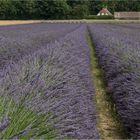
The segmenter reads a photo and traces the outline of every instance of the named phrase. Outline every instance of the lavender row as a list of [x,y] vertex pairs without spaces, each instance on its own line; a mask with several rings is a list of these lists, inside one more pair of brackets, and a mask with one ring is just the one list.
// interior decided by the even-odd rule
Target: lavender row
[[52,124],[57,130],[58,134],[57,138],[64,138],[89,139],[98,139],[99,137],[98,132],[96,128],[96,117],[94,104],[93,102],[94,92],[90,74],[90,68],[89,51],[86,38],[87,32],[85,24],[81,26],[75,30],[59,40],[44,46],[39,50],[29,55],[27,55],[16,63],[17,62],[12,61],[5,67],[1,73],[0,89],[0,93],[2,97],[6,97],[13,98],[18,104],[24,96],[32,95],[25,101],[24,105],[29,108],[36,112],[42,112],[48,114],[53,114],[49,117],[48,122]]
[[19,59],[19,58],[34,52],[44,46],[46,46],[46,44],[59,38],[70,32],[71,32],[80,26],[79,24],[57,24],[39,23],[35,23],[37,24],[21,25],[2,26],[0,26],[0,68],[4,66],[11,60],[18,61]]
[[89,25],[90,30],[95,46],[97,55],[100,63],[105,72],[106,79],[109,92],[112,94],[118,112],[122,120],[122,121],[126,127],[132,138],[136,139],[140,139],[140,79],[140,62],[140,37],[140,25],[136,25],[137,29],[134,29],[133,25],[123,25],[99,24],[95,24],[93,25]]

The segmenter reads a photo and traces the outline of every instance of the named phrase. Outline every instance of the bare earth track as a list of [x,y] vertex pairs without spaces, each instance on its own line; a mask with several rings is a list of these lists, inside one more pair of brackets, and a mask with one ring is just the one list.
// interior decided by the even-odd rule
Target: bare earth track
[[93,79],[93,84],[95,89],[96,97],[94,102],[96,102],[96,110],[98,115],[97,120],[97,126],[100,133],[100,138],[103,139],[107,140],[120,139],[124,139],[128,138],[127,135],[126,131],[124,128],[124,127],[120,121],[119,117],[117,113],[116,108],[113,102],[111,97],[107,91],[106,86],[104,79],[104,75],[103,71],[100,67],[98,61],[95,50],[95,46],[94,45],[91,37],[89,33],[88,38],[88,44],[90,51],[90,58],[91,68],[91,72]]
[[25,24],[38,23],[42,21],[37,20],[0,20],[0,25],[12,25],[21,24]]

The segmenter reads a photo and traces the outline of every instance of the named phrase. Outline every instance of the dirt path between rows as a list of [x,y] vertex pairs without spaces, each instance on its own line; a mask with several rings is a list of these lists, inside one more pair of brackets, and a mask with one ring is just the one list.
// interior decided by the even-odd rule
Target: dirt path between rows
[[90,50],[91,70],[93,79],[93,83],[95,91],[96,98],[94,102],[96,103],[97,121],[97,125],[101,139],[109,140],[118,139],[128,139],[128,137],[126,131],[123,126],[117,114],[117,112],[114,104],[113,104],[111,96],[107,93],[106,86],[104,80],[103,72],[98,63],[98,60],[96,56],[94,45],[91,37],[89,33],[88,35],[88,45],[90,49]]

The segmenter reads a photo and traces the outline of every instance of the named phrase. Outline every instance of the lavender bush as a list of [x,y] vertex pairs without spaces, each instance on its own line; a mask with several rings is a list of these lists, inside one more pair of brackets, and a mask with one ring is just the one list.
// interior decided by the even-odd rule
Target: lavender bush
[[[94,103],[93,104],[94,91],[92,85],[90,74],[89,51],[86,38],[87,32],[85,25],[69,25],[71,26],[70,30],[74,30],[67,34],[56,41],[56,40],[52,43],[46,44],[46,42],[40,47],[38,46],[39,49],[34,50],[34,46],[24,40],[31,48],[27,49],[29,53],[25,55],[24,54],[26,46],[22,48],[23,52],[22,58],[17,56],[18,61],[14,60],[12,54],[8,56],[13,58],[8,60],[7,64],[1,69],[0,76],[0,94],[2,99],[8,97],[8,101],[10,98],[18,107],[21,108],[21,102],[24,109],[22,110],[29,110],[29,114],[33,112],[38,114],[33,115],[35,119],[26,124],[22,127],[11,127],[13,124],[9,114],[4,113],[4,115],[8,121],[4,124],[2,118],[0,128],[2,132],[1,138],[10,138],[44,138],[48,137],[48,132],[52,131],[52,127],[56,132],[52,134],[52,137],[59,138],[93,139],[99,139],[97,128],[96,130],[96,119]],[[44,119],[45,126],[35,126],[35,122],[40,116],[40,114],[45,114],[49,117],[45,118]],[[37,136],[33,137],[32,133],[33,134],[41,131]],[[44,129],[48,128],[47,132],[42,132],[42,127]],[[43,33],[42,37],[47,34]],[[55,36],[60,36],[60,33]],[[27,41],[30,38],[26,37]],[[29,130],[25,128],[30,128],[30,132]],[[32,126],[35,128],[32,130]],[[31,52],[28,50],[32,49]],[[10,128],[10,134],[9,131],[9,126]],[[2,130],[2,126],[4,126]]]
[[97,55],[100,63],[105,72],[108,88],[113,97],[117,109],[120,116],[132,138],[136,139],[140,139],[140,70],[140,25],[138,24],[132,25],[134,24],[90,24],[89,27],[95,46]]
[[0,67],[2,67],[11,60],[18,61],[19,59],[19,57],[23,57],[26,55],[28,55],[36,51],[42,47],[46,46],[47,43],[54,41],[54,40],[64,36],[66,34],[73,31],[74,30],[79,27],[79,24],[55,24],[39,23],[35,23],[37,24],[21,25],[2,26],[0,26]]

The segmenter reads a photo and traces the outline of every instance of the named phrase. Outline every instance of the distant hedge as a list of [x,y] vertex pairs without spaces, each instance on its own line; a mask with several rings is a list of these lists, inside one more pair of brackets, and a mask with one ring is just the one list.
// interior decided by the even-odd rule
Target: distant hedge
[[86,16],[86,19],[114,19],[114,16],[104,15],[99,16],[95,15],[90,15]]
[[121,18],[116,18],[114,19],[123,20],[139,20],[140,18],[139,17],[135,18],[137,17],[133,18],[135,17],[119,17]]

